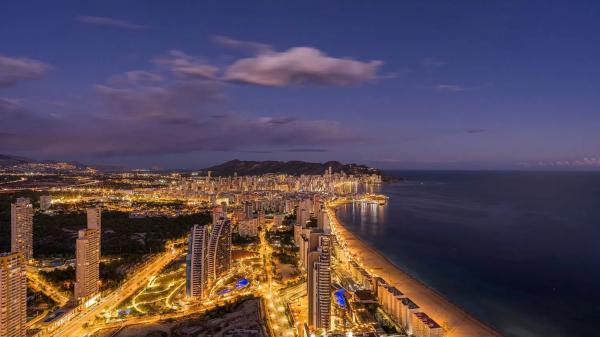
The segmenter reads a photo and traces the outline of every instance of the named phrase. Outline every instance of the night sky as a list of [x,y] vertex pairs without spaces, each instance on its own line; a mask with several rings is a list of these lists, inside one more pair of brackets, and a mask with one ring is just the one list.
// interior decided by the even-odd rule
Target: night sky
[[78,160],[87,163],[122,164],[131,167],[200,168],[234,158],[253,160],[291,160],[359,162],[389,169],[600,169],[600,4],[596,1],[308,1],[294,3],[283,1],[2,1],[0,8],[0,153],[44,159]]

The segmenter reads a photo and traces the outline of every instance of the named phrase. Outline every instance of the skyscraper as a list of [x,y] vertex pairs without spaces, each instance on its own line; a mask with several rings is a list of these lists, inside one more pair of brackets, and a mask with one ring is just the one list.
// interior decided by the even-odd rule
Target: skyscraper
[[90,207],[92,208],[87,208],[87,227],[91,229],[101,229],[101,208],[99,207]]
[[308,305],[308,324],[311,329],[330,329],[331,317],[331,257],[332,239],[330,235],[321,234],[318,238],[318,249],[309,252],[308,261],[309,266],[307,267],[308,275],[307,281]]
[[87,228],[79,231],[76,246],[76,278],[74,296],[75,302],[80,303],[94,297],[99,291],[99,267],[101,252],[100,248],[101,244],[101,212],[100,208],[96,207],[87,209]]
[[26,268],[26,262],[21,252],[14,252],[12,253],[4,253],[0,254],[0,336],[5,337],[26,337],[26,321],[27,317],[26,306],[26,294],[27,284],[25,268]]
[[317,228],[321,229],[322,230],[327,234],[331,233],[330,232],[329,219],[324,203],[321,203],[318,210],[317,217]]
[[33,209],[31,204],[29,198],[17,198],[16,202],[11,204],[11,252],[21,252],[26,262],[33,258]]
[[209,244],[208,267],[209,280],[213,281],[231,269],[231,239],[232,233],[230,220],[222,219],[213,224],[211,232]]
[[208,254],[209,232],[209,226],[195,224],[192,229],[188,244],[188,253],[186,259],[186,294],[189,299],[203,299],[206,295],[208,280]]

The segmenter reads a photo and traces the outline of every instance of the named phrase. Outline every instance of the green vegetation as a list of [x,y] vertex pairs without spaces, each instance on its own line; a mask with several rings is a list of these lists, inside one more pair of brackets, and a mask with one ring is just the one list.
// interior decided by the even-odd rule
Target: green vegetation
[[293,266],[298,267],[298,258],[294,255],[284,252],[275,252],[274,251],[273,256],[277,258],[281,263],[295,265]]
[[72,290],[74,286],[75,276],[76,273],[74,268],[71,265],[66,268],[62,269],[55,269],[51,271],[40,271],[40,275],[44,278],[49,282],[62,289],[68,291]]
[[[193,224],[207,224],[210,220],[210,216],[205,213],[181,216],[176,218],[156,217],[137,219],[130,219],[127,213],[115,212],[103,212],[102,217],[102,233],[101,250],[103,255],[123,255],[156,253],[163,251],[165,242],[185,236]],[[78,229],[85,228],[86,223],[85,214],[78,214],[51,215],[39,214],[34,217],[34,253],[36,257],[54,256],[74,257],[75,247],[75,241]],[[44,233],[43,236],[37,233]]]
[[253,299],[258,299],[253,295],[245,295],[238,298],[232,302],[227,302],[223,305],[206,312],[201,316],[204,319],[210,319],[222,317],[225,315],[236,311],[243,302]]
[[[182,237],[187,234],[193,224],[207,224],[212,219],[208,213],[200,213],[180,216],[172,218],[164,217],[152,217],[137,219],[130,219],[128,213],[118,212],[102,212],[102,255],[111,255],[145,254],[160,252],[164,249],[164,243],[169,240]],[[36,258],[45,257],[73,257],[75,253],[75,242],[78,230],[86,227],[86,217],[84,213],[71,213],[51,215],[37,213],[34,217],[34,254]],[[40,195],[44,193],[26,191],[14,194],[0,194],[0,251],[10,251],[10,204],[18,197],[29,197],[36,204]]]
[[248,237],[239,235],[238,233],[234,233],[232,237],[232,243],[236,245],[241,245],[254,244],[259,242],[259,238],[257,237]]
[[294,233],[293,227],[292,229],[282,230],[268,231],[266,237],[268,242],[272,245],[277,243],[285,247],[293,247],[294,245],[293,239]]

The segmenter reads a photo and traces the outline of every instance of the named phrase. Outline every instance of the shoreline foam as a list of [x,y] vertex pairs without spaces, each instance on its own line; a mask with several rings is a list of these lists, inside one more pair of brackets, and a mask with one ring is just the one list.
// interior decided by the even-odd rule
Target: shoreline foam
[[352,256],[371,274],[381,277],[390,284],[396,287],[419,306],[423,311],[445,329],[445,337],[503,337],[501,334],[444,297],[444,296],[404,271],[371,245],[363,240],[343,225],[336,216],[335,210],[336,206],[328,206],[335,228],[335,234],[339,236],[346,245]]

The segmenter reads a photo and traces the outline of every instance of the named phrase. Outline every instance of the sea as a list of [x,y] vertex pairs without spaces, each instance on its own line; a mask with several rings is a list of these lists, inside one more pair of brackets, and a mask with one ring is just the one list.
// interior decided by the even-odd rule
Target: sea
[[384,206],[365,203],[346,204],[337,208],[338,219],[350,230],[384,254],[401,269],[409,273],[505,335],[511,337],[554,336],[600,336],[600,172],[521,172],[469,171],[393,171],[386,174],[402,178],[402,181],[371,187],[371,191],[386,194],[390,198]]

